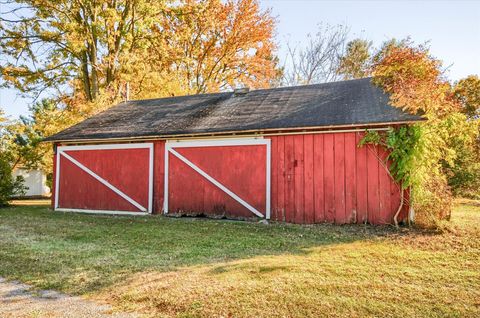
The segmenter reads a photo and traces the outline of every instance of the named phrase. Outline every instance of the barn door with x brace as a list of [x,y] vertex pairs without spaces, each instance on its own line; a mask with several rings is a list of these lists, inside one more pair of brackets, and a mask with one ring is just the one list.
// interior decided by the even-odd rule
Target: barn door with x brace
[[57,148],[56,163],[55,210],[97,213],[132,214],[143,214],[152,213],[153,191],[153,143],[132,143],[130,144],[114,144],[67,146],[61,146]]
[[270,139],[241,139],[227,140],[222,140],[185,141],[167,142],[165,148],[165,164],[164,213],[200,214],[238,218],[258,217],[270,219]]

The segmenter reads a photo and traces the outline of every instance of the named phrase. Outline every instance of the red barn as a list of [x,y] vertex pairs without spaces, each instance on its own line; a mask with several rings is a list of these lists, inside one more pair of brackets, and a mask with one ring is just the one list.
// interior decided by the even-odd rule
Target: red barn
[[[168,215],[202,215],[231,218],[263,218],[285,222],[310,224],[324,222],[390,224],[400,202],[400,189],[392,179],[384,162],[387,155],[386,150],[372,146],[357,147],[366,129],[385,130],[390,127],[412,123],[422,119],[389,105],[389,97],[367,79],[314,85],[141,100],[125,102],[48,138],[55,146],[54,194],[51,202],[55,210],[126,214],[164,213]],[[406,206],[400,218],[406,218]]]

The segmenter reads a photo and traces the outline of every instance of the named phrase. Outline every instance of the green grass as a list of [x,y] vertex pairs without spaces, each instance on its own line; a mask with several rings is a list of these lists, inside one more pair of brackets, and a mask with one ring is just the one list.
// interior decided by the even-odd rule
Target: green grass
[[0,210],[0,276],[33,284],[40,288],[50,288],[106,301],[123,310],[133,310],[154,316],[210,317],[215,316],[250,317],[336,316],[340,317],[395,316],[418,317],[474,317],[480,315],[480,206],[467,202],[457,206],[453,215],[452,232],[436,233],[405,229],[398,231],[388,227],[319,225],[313,226],[273,225],[198,219],[177,219],[161,217],[123,217],[54,213],[45,207],[31,206],[17,206]]

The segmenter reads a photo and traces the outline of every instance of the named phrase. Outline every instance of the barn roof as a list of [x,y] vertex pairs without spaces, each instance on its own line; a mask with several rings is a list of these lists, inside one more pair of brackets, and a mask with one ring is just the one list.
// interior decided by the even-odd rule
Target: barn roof
[[379,124],[389,124],[411,122],[421,120],[419,116],[409,114],[389,105],[389,97],[380,89],[372,84],[369,78],[312,85],[254,90],[242,95],[231,92],[173,97],[143,100],[134,100],[122,103],[46,139],[44,141],[62,141],[135,138],[162,137],[198,134],[206,134],[250,131],[281,130],[303,128],[326,128],[352,126],[357,127]]

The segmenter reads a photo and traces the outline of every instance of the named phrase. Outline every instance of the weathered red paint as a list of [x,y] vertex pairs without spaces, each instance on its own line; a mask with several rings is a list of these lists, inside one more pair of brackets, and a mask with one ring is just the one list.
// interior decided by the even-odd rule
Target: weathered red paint
[[[271,139],[271,220],[295,223],[367,223],[379,224],[392,223],[400,202],[400,189],[388,173],[388,166],[378,163],[388,155],[383,149],[373,146],[358,147],[363,132],[333,132],[321,134],[285,135],[265,137]],[[196,148],[175,148],[179,153],[223,184],[262,213],[265,211],[265,146],[223,146]],[[169,155],[169,210],[175,212],[191,212],[232,217],[250,217],[255,216],[243,206],[231,198],[176,157]],[[124,191],[146,206],[147,156],[140,153],[146,149],[135,149],[133,155],[111,152],[72,153],[74,157]],[[75,208],[138,211],[130,204],[78,169],[61,160],[62,175],[60,182],[60,206]],[[154,142],[154,213],[161,213],[163,208],[164,183],[165,141],[159,140]],[[399,220],[407,218],[408,206],[406,203],[399,216]],[[146,180],[140,185],[136,185],[133,179]],[[404,194],[408,199],[408,190]]]
[[326,217],[322,220],[317,220],[320,222],[335,222],[335,186],[334,163],[335,150],[334,147],[334,134],[324,134],[324,148],[323,152],[324,160],[324,180],[323,178],[324,186],[324,210],[317,212],[322,212]]
[[154,141],[154,167],[153,198],[153,213],[161,213],[163,208],[164,200],[163,201],[164,191],[164,175],[165,145],[165,141]]
[[294,206],[294,211],[293,222],[298,224],[304,223],[305,208],[304,205],[305,200],[304,191],[305,187],[304,182],[305,171],[304,170],[304,135],[299,135],[294,137],[294,198],[293,202]]
[[[148,208],[148,196],[149,156],[148,149],[122,149],[118,150],[106,150],[66,151],[67,154],[98,175],[144,207]],[[139,212],[139,209],[130,203],[74,164],[64,156],[60,156],[59,201],[59,208],[64,208],[94,210],[106,210]]]
[[316,223],[324,221],[326,216],[325,214],[325,210],[324,169],[324,135],[318,135],[313,137],[313,156],[314,165],[313,163],[314,186],[313,184],[314,192],[314,222]]
[[[378,160],[385,160],[387,153],[378,147],[372,146],[357,147],[364,133],[357,132],[339,132],[335,133],[269,137],[272,141],[272,172],[276,171],[272,187],[272,220],[300,223],[312,223],[333,222],[338,224],[347,223],[363,223],[384,224],[393,222],[393,216],[398,208],[400,201],[400,191],[398,185],[393,181],[388,172],[388,167],[380,164]],[[406,204],[400,215],[399,220],[406,218],[408,209]],[[300,189],[298,180],[302,180],[304,186]],[[312,217],[312,201],[313,203],[313,222]],[[284,197],[281,189],[285,189]],[[296,186],[292,188],[292,181]],[[296,180],[291,180],[292,175]],[[303,144],[303,148],[298,145]]]
[[[278,140],[277,154],[276,154],[278,162],[277,166],[272,164],[272,169],[277,169],[277,182],[276,180],[278,190],[276,196],[272,192],[272,205],[271,209],[276,216],[275,220],[286,222],[286,213],[285,209],[286,199],[286,186],[284,180],[286,176],[285,155],[285,136],[279,136],[271,140]],[[280,209],[277,207],[283,207]]]
[[355,134],[345,134],[345,197],[346,223],[356,223],[357,207],[356,197],[357,193],[356,188],[356,149],[357,147]]
[[346,212],[345,207],[345,144],[345,135],[342,133],[334,134],[334,201],[334,221],[339,224],[343,224],[346,222],[345,217]]
[[51,203],[50,205],[53,210],[55,207],[55,202],[56,184],[56,154],[55,152],[56,148],[57,147],[53,146],[54,152],[52,160],[53,160],[53,168],[52,177],[52,185],[51,194],[52,192],[51,199]]
[[[359,223],[366,223],[368,220],[368,185],[367,150],[367,146],[357,147],[355,151],[356,155],[356,200],[357,211],[356,222]],[[356,133],[356,144],[358,145],[363,137],[365,133]]]
[[[209,147],[175,148],[176,151],[188,160],[259,211],[264,214],[266,206],[266,145],[248,145],[246,146],[219,146]],[[241,217],[246,218],[255,216],[252,212],[211,183],[185,163],[172,154],[169,154],[169,199],[169,213],[203,213],[209,215],[218,215],[230,217]]]
[[305,196],[304,211],[305,215],[304,219],[304,223],[309,224],[315,222],[315,216],[314,197],[315,193],[314,182],[314,166],[313,135],[305,135],[304,138],[304,198]]

